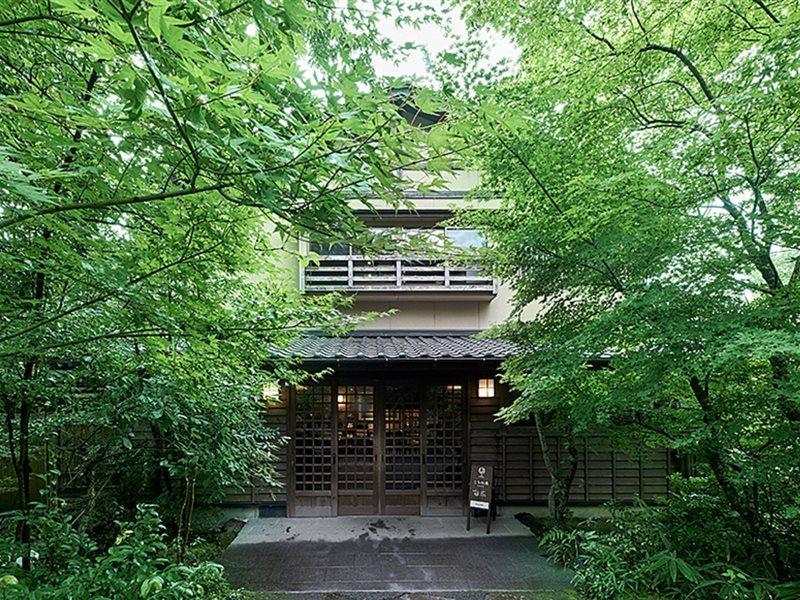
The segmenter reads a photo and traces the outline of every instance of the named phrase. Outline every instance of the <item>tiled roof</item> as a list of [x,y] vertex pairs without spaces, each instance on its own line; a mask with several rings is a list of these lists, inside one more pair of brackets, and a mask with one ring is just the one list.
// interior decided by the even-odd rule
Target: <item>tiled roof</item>
[[297,339],[286,348],[275,351],[276,356],[285,358],[292,357],[307,361],[318,361],[431,360],[501,360],[513,354],[515,350],[514,345],[505,341],[490,339],[477,339],[472,332],[361,332],[342,337],[334,337],[319,335],[310,335]]

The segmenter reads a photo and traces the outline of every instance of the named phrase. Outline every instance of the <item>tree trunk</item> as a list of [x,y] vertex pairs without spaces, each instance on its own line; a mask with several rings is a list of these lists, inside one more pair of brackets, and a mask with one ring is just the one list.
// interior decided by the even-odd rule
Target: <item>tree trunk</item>
[[184,495],[183,502],[179,517],[178,529],[177,533],[178,549],[177,559],[179,563],[183,562],[190,535],[190,531],[193,511],[195,500],[195,494],[196,478],[193,476],[191,480],[187,477],[184,478]]
[[548,508],[550,518],[558,525],[564,525],[568,516],[568,504],[570,492],[577,471],[578,453],[572,435],[566,433],[567,468],[564,469],[552,459],[544,432],[540,413],[535,413],[534,416],[536,429],[544,460],[551,482],[550,488],[548,492]]
[[31,405],[28,399],[24,399],[21,404],[19,418],[18,458],[19,470],[17,476],[18,491],[23,517],[19,522],[17,529],[17,540],[26,547],[22,559],[22,568],[30,571],[30,550],[31,536],[29,520],[30,516],[31,490],[31,478],[32,470],[30,462],[30,427]]
[[[30,424],[32,412],[31,399],[28,394],[31,390],[25,390],[19,404],[19,415],[17,449],[17,466],[16,473],[19,499],[22,515],[17,528],[17,541],[24,545],[25,549],[22,558],[22,568],[30,571],[30,549],[31,537],[30,526],[31,480],[32,470],[30,460]],[[43,272],[37,272],[34,281],[34,290],[33,299],[39,303],[44,297],[44,276]],[[25,362],[23,369],[22,380],[29,382],[34,378],[36,369],[36,361],[33,357]]]
[[769,549],[776,575],[783,580],[788,574],[788,569],[783,558],[780,541],[774,532],[764,520],[762,516],[747,500],[744,493],[735,486],[729,479],[719,451],[715,449],[708,449],[705,455],[709,467],[727,502],[746,524],[755,542],[763,542]]
[[[33,408],[30,390],[25,390],[19,402],[19,417],[17,447],[17,463],[15,471],[22,514],[17,530],[17,540],[27,547],[22,558],[22,569],[30,570],[30,549],[31,535],[30,526],[31,480],[32,470],[30,460],[30,425]],[[32,312],[41,311],[45,300],[46,284],[46,275],[43,268],[36,268],[32,273],[32,292],[30,305]],[[60,166],[60,170],[67,171],[77,156],[79,142],[83,134],[84,128],[79,126],[73,134],[73,143]],[[22,379],[30,383],[35,377],[39,356],[30,356],[24,361]],[[99,72],[93,67],[87,83],[87,87],[82,98],[85,103],[89,102],[94,88],[99,78]],[[53,232],[45,226],[40,236],[44,243],[42,253],[42,265],[48,255],[48,246]],[[14,402],[10,405],[6,402],[6,415],[10,439],[13,443],[13,416]],[[55,196],[61,195],[62,183],[59,179],[52,188]]]
[[702,384],[697,377],[691,377],[690,386],[703,412],[703,419],[710,432],[710,436],[703,453],[705,459],[723,495],[731,508],[739,515],[746,525],[755,543],[763,543],[769,548],[776,574],[779,578],[785,578],[788,572],[781,549],[779,538],[764,520],[760,512],[749,503],[743,490],[738,489],[728,476],[728,470],[725,465],[724,456],[719,444],[718,428],[719,418],[709,398],[708,384]]
[[156,424],[151,421],[150,429],[154,442],[154,448],[156,456],[156,468],[153,474],[155,482],[155,491],[157,495],[165,491],[171,499],[174,493],[171,476],[168,469],[162,464],[167,458],[167,445],[164,437]]

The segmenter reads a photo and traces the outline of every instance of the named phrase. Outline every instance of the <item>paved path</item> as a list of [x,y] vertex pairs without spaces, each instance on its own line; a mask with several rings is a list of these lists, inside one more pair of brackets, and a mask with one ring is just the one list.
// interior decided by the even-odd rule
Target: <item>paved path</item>
[[465,532],[465,518],[407,517],[390,517],[286,518],[253,519],[247,524],[221,558],[232,585],[257,591],[334,592],[352,591],[401,592],[500,590],[509,591],[530,591],[568,588],[572,573],[547,563],[530,531],[508,513],[500,517],[493,525],[491,534],[486,536],[482,521],[474,523],[472,531]]

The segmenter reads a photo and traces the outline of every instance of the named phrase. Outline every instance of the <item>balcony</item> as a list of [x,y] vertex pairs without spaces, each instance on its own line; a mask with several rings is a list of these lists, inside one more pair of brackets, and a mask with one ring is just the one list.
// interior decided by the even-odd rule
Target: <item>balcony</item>
[[357,293],[361,296],[414,295],[428,296],[441,294],[452,300],[461,295],[470,299],[492,298],[496,293],[496,284],[493,278],[484,274],[477,268],[450,265],[436,260],[403,256],[388,256],[368,257],[356,255],[319,255],[319,263],[305,268],[301,274],[302,285],[305,292],[311,293],[340,292]]

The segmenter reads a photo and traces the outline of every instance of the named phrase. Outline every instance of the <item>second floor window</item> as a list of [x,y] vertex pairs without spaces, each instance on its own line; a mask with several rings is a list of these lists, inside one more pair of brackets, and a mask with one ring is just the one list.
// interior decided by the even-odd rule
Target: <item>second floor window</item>
[[[484,241],[479,231],[475,229],[455,228],[438,228],[428,229],[406,228],[398,231],[397,235],[402,237],[422,234],[429,232],[434,243],[444,235],[455,247],[466,250],[470,250],[484,246]],[[329,244],[317,242],[310,242],[309,247],[310,251],[322,256],[337,256],[360,255],[359,249],[349,244],[343,243],[335,243]],[[386,234],[387,228],[374,227],[370,230],[377,234]]]
[[446,228],[445,231],[447,238],[457,247],[465,250],[479,248],[484,246],[484,241],[479,231],[475,229],[468,229]]
[[330,244],[315,242],[310,242],[309,247],[310,251],[322,256],[346,256],[350,254],[350,244],[336,243]]

